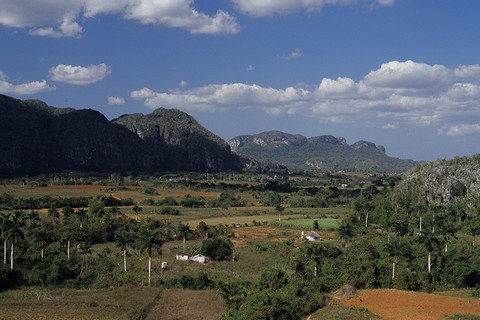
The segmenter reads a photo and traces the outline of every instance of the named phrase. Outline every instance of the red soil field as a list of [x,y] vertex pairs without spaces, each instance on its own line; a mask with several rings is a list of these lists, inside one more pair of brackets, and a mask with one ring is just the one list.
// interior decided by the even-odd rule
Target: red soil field
[[439,320],[448,315],[461,314],[467,314],[480,315],[480,299],[476,298],[464,298],[406,291],[392,290],[385,290],[360,290],[358,295],[343,302],[346,306],[366,308],[373,313],[386,320]]

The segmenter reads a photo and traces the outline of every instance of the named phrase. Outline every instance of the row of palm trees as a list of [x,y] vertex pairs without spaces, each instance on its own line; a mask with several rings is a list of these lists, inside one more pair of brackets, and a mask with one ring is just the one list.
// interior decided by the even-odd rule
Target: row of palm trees
[[[0,212],[0,237],[3,243],[3,262],[6,266],[9,258],[10,269],[14,269],[16,247],[20,240],[29,240],[21,242],[30,247],[34,245],[39,248],[41,260],[45,258],[45,250],[51,243],[60,242],[66,249],[67,258],[70,258],[71,245],[73,242],[75,252],[81,259],[80,275],[85,271],[87,264],[87,258],[92,252],[92,240],[86,236],[86,229],[89,225],[84,224],[94,217],[85,210],[81,209],[61,215],[55,210],[51,209],[49,213],[50,218],[40,218],[38,211],[32,210],[28,212],[18,211],[11,213]],[[151,284],[152,259],[154,252],[162,253],[162,244],[170,237],[165,234],[170,233],[173,238],[183,238],[183,252],[185,252],[185,241],[193,232],[187,224],[181,224],[175,227],[171,226],[171,230],[165,230],[157,224],[148,221],[138,222],[131,219],[112,219],[119,224],[114,233],[114,242],[123,252],[123,270],[127,272],[127,262],[128,248],[135,248],[148,256],[148,283]],[[90,223],[103,223],[99,217]],[[63,224],[59,221],[63,215]]]

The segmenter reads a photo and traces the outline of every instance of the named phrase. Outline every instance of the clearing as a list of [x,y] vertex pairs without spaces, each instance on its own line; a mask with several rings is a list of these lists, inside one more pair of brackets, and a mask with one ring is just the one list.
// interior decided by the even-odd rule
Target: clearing
[[348,300],[344,301],[344,305],[351,307],[366,308],[383,319],[388,320],[438,320],[450,315],[460,314],[465,315],[480,315],[480,299],[476,298],[463,298],[424,293],[404,291],[388,289],[380,289],[378,290],[360,290],[358,295]]

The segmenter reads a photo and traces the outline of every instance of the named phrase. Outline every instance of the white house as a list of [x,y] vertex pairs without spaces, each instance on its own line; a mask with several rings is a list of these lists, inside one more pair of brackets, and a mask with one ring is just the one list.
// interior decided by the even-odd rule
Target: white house
[[321,239],[320,235],[316,232],[314,231],[304,232],[302,231],[301,235],[301,239],[303,239],[309,241],[320,241]]
[[189,260],[189,255],[181,254],[177,254],[176,256],[176,260],[187,261]]
[[203,255],[199,254],[197,255],[196,255],[190,258],[190,261],[201,263],[205,263],[209,261],[209,258]]

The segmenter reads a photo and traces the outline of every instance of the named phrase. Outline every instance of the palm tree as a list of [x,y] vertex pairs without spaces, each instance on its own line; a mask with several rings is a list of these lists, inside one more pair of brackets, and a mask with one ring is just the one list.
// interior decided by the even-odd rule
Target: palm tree
[[87,270],[87,261],[92,252],[92,248],[90,243],[89,243],[85,241],[77,244],[77,250],[76,254],[80,256],[82,261],[81,263],[81,267],[80,276]]
[[188,224],[179,224],[177,228],[178,230],[178,235],[182,237],[183,239],[183,252],[181,253],[185,254],[185,245],[186,239],[192,232],[192,231]]
[[148,282],[151,286],[151,273],[152,257],[152,253],[153,249],[157,249],[157,251],[161,253],[161,248],[164,242],[159,238],[160,229],[152,229],[148,227],[145,227],[140,230],[137,241],[138,241],[138,246],[141,252],[146,252],[148,256]]
[[44,248],[53,240],[52,225],[48,223],[44,222],[36,226],[36,228],[32,230],[34,240],[35,240],[40,248],[40,252],[41,258],[42,260],[44,257]]
[[398,262],[398,257],[402,255],[403,253],[403,249],[401,243],[398,241],[393,241],[385,243],[383,250],[385,251],[388,256],[392,258],[392,281],[396,280],[395,279],[396,271],[396,265]]
[[349,243],[350,239],[354,237],[355,235],[355,231],[353,225],[350,223],[343,223],[339,226],[338,230],[340,237],[343,239],[345,248],[348,248]]
[[437,231],[442,237],[444,241],[445,247],[444,247],[445,252],[448,252],[448,242],[452,239],[457,239],[456,234],[456,229],[454,225],[449,221],[448,222],[448,217],[444,216],[438,216],[436,224],[437,222],[438,227]]
[[2,212],[1,214],[0,212],[0,231],[4,244],[4,264],[7,264],[7,246],[8,238],[7,234],[9,229],[9,224],[11,223],[10,218],[11,214],[6,214]]
[[129,231],[124,228],[119,228],[115,233],[115,240],[116,246],[120,248],[123,252],[124,266],[124,272],[128,271],[127,270],[127,248],[128,246],[132,246],[134,242],[134,240],[132,236]]
[[88,211],[83,208],[79,208],[75,213],[78,220],[79,220],[80,224],[80,228],[82,229],[83,227],[83,223],[87,221],[88,219]]
[[323,246],[316,244],[310,244],[305,247],[305,252],[308,257],[313,260],[315,264],[314,271],[314,275],[316,278],[321,271],[321,264],[322,258],[325,254],[325,250]]
[[23,212],[17,210],[11,217],[7,226],[6,232],[7,238],[11,240],[10,265],[10,269],[14,269],[14,245],[23,235],[23,227],[24,225]]
[[475,246],[475,239],[477,235],[480,235],[480,217],[478,216],[474,216],[476,217],[472,218],[468,226],[468,229],[473,238],[472,243],[473,246]]
[[440,246],[440,241],[438,237],[429,229],[424,229],[417,240],[418,240],[418,242],[424,246],[428,253],[428,264],[427,264],[429,274],[431,271],[431,255],[433,251],[436,247]]

